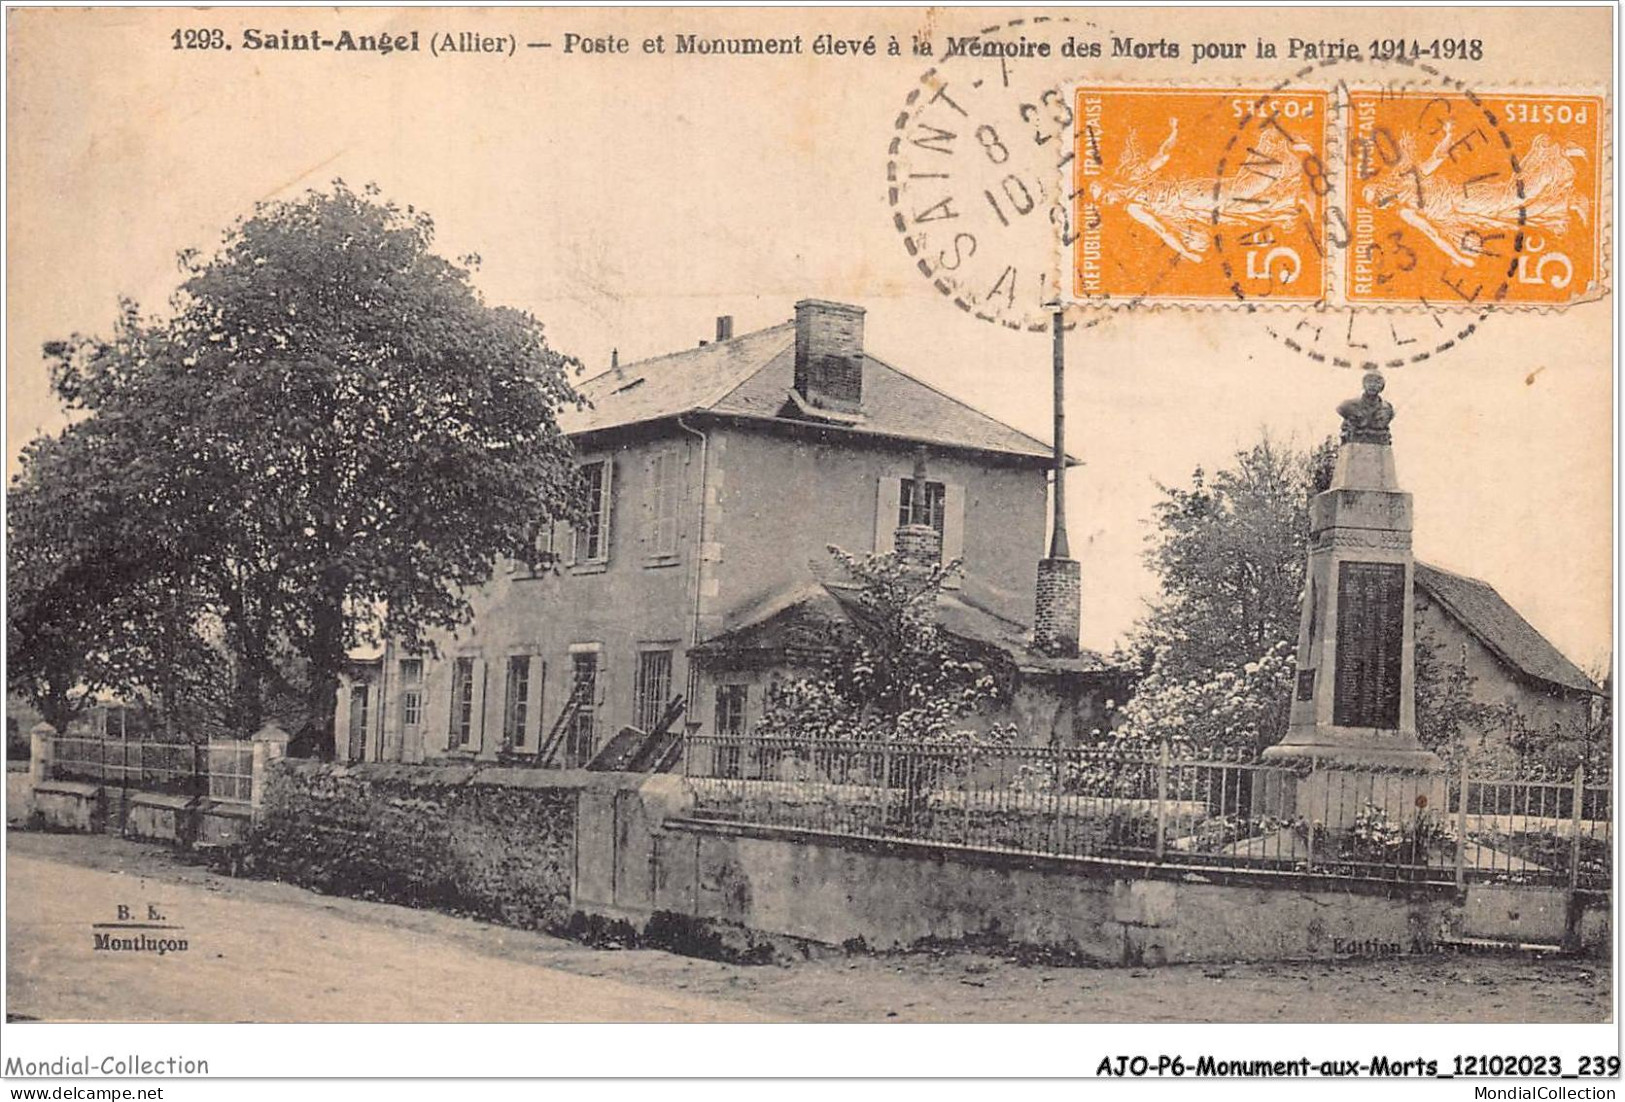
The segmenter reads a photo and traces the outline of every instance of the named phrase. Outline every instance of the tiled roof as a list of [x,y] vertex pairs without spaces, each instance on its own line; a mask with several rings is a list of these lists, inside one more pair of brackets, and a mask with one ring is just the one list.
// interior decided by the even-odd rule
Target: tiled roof
[[787,323],[734,338],[610,369],[577,385],[578,392],[593,403],[590,409],[561,411],[558,424],[568,434],[639,423],[708,407],[788,349],[793,356],[794,323]]
[[1600,688],[1519,614],[1492,586],[1481,580],[1464,576],[1418,561],[1415,565],[1415,584],[1441,605],[1488,649],[1508,665],[1532,678],[1573,691],[1600,693]]
[[[807,582],[785,588],[729,617],[724,632],[701,643],[696,650],[701,654],[725,654],[736,649],[777,648],[808,649],[820,621],[848,621],[863,616],[857,588],[850,584],[830,582]],[[1101,655],[1083,649],[1076,658],[1054,659],[1031,650],[1027,626],[987,610],[957,594],[940,591],[937,602],[937,620],[943,630],[962,639],[1004,650],[1021,670],[1032,673],[1108,673],[1112,669]]]
[[[793,321],[738,337],[608,370],[577,385],[578,391],[593,403],[592,409],[563,411],[558,421],[568,434],[625,426],[690,412],[790,422],[797,419],[783,416],[789,403],[794,371],[794,325]],[[1050,445],[1001,422],[870,355],[864,355],[862,416],[851,424],[845,419],[824,426],[831,430],[1044,459],[1053,457]]]

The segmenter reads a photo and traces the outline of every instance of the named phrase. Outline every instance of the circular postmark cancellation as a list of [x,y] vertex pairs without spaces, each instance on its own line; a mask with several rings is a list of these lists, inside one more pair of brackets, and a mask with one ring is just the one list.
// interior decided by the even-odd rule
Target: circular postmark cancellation
[[[1431,65],[1402,57],[1362,60],[1389,78],[1370,89],[1348,79],[1349,59],[1335,58],[1304,66],[1255,99],[1229,136],[1213,171],[1210,224],[1215,255],[1235,302],[1257,312],[1305,266],[1316,269],[1322,293],[1305,310],[1260,312],[1267,332],[1287,348],[1320,363],[1367,370],[1419,363],[1448,351],[1474,335],[1498,306],[1507,303],[1529,244],[1529,189],[1514,139],[1479,94]],[[1298,222],[1308,240],[1307,265],[1282,231],[1283,203],[1259,204],[1235,190],[1226,195],[1226,182],[1251,178],[1285,189],[1303,213],[1311,196],[1318,210]],[[1283,108],[1307,92],[1319,95],[1331,126],[1323,147],[1312,148]]]
[[[1065,83],[1054,79],[1056,68],[1098,50],[1098,27],[1063,15],[1014,19],[964,35],[943,35],[938,63],[921,75],[896,118],[887,158],[887,192],[893,223],[916,270],[955,306],[977,318],[1012,330],[1041,331],[1050,328],[1056,303],[1063,298],[1071,246],[1078,236],[1068,167],[1073,157],[1074,116]],[[1094,324],[1100,319],[1068,310],[1068,326]]]
[[1043,17],[1000,24],[947,42],[944,55],[909,94],[888,149],[888,196],[894,224],[916,269],[961,310],[1017,331],[1047,329],[1059,299],[1070,327],[1095,325],[1113,311],[1146,304],[1239,309],[1258,316],[1273,339],[1316,362],[1367,369],[1422,362],[1466,341],[1499,308],[1566,305],[1601,291],[1600,194],[1604,104],[1597,96],[1476,92],[1424,61],[1403,57],[1334,57],[1300,66],[1279,82],[1237,88],[1198,84],[1096,86],[1053,76],[1082,69],[1114,35],[1088,22]]

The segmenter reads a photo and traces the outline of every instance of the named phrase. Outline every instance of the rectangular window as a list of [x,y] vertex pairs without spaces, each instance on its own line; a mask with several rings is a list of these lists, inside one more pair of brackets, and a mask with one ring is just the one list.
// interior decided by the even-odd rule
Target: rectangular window
[[[946,487],[942,482],[926,481],[924,504],[927,522],[938,534],[939,557],[945,534],[946,500]],[[914,478],[902,479],[900,485],[898,526],[913,524],[913,509],[916,492],[916,484]]]
[[668,650],[640,652],[635,685],[635,723],[638,728],[647,733],[652,732],[658,727],[669,700],[671,684],[672,652]]
[[530,655],[516,655],[509,658],[507,673],[503,737],[505,746],[522,750],[526,745],[532,712],[531,697]]
[[610,510],[611,464],[607,459],[583,464],[579,469],[581,488],[586,510],[582,522],[574,531],[574,558],[577,563],[602,563],[608,560]]
[[747,685],[718,685],[716,692],[715,729],[718,735],[741,736],[747,733],[745,711],[747,696]]
[[416,728],[421,725],[423,706],[423,659],[401,659],[399,664],[400,696],[400,715],[403,728]]
[[[746,734],[745,710],[747,697],[747,685],[722,685],[717,687],[714,725],[717,736],[740,737]],[[738,745],[719,745],[716,750],[717,776],[725,778],[737,778],[741,776],[742,747]]]
[[565,768],[580,767],[592,758],[595,749],[598,666],[598,654],[594,652],[572,652],[572,695],[578,698],[578,705],[570,719],[567,731]]
[[355,761],[362,760],[369,717],[369,684],[362,682],[356,682],[351,685],[349,694],[350,710],[350,723],[348,760]]
[[528,525],[524,537],[509,560],[510,573],[528,574],[533,576],[552,567],[554,555],[554,521],[548,520]]
[[453,674],[450,721],[450,738],[453,747],[466,748],[472,746],[474,725],[474,659],[470,657],[455,658]]
[[670,560],[678,554],[679,510],[682,487],[680,452],[673,447],[656,453],[649,458],[647,466],[644,543],[646,556],[651,559]]

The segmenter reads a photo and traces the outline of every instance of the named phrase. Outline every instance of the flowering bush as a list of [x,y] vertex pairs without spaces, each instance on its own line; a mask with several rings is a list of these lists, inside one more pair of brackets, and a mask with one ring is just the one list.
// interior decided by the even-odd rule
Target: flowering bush
[[861,740],[892,740],[923,743],[1009,742],[1016,732],[1013,723],[968,722],[1007,697],[1011,671],[999,669],[1003,658],[990,648],[980,649],[942,630],[936,619],[937,600],[945,582],[961,568],[958,560],[921,569],[892,553],[856,556],[832,546],[829,550],[855,584],[855,605],[848,621],[827,624],[825,658],[816,674],[779,683],[756,731],[766,737]]
[[1166,737],[1176,757],[1222,749],[1253,750],[1278,738],[1289,706],[1294,667],[1288,643],[1278,641],[1260,658],[1238,668],[1179,678],[1167,672],[1162,661],[1166,652],[1159,648],[1131,700],[1120,710],[1117,725],[1102,741],[1120,750],[1155,754]]

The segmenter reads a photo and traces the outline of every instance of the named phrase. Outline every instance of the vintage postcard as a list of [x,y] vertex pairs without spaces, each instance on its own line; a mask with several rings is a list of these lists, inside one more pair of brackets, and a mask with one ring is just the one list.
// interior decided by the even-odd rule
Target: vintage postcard
[[[6,13],[6,1079],[208,1091],[224,1076],[1058,1075],[1137,1079],[1360,1077],[1618,1080],[1614,902],[1615,9],[1601,7],[9,8]],[[791,1023],[1073,1024],[1018,1065],[931,1032],[886,1034],[837,1059]],[[725,1036],[725,1063],[680,1032],[615,1033],[624,1023],[787,1025]],[[256,1041],[268,1023],[302,1026],[298,1048]],[[424,1029],[475,1023],[451,1053]],[[551,1025],[603,1023],[582,1045]]]

